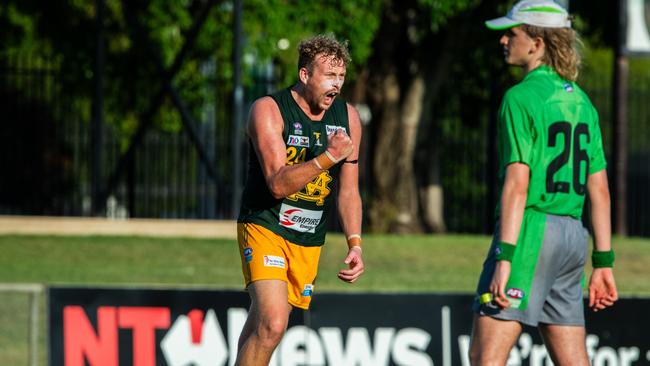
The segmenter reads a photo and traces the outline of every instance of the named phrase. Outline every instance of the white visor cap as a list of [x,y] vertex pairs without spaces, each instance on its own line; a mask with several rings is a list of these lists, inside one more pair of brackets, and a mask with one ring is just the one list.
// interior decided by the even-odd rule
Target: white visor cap
[[564,7],[551,0],[522,0],[515,4],[506,16],[486,21],[485,23],[488,28],[495,30],[501,30],[511,28],[523,24],[552,28],[570,28],[571,24],[568,13]]

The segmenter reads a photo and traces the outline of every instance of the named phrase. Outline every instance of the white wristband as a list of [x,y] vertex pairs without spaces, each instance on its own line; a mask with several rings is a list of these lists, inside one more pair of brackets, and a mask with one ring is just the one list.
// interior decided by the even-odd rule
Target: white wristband
[[319,170],[324,170],[320,164],[317,159],[312,159]]
[[352,239],[353,238],[357,238],[361,239],[361,235],[359,234],[352,234],[348,236],[347,239],[348,241]]
[[328,150],[325,150],[325,153],[328,158],[335,164],[339,162],[341,160],[337,160]]

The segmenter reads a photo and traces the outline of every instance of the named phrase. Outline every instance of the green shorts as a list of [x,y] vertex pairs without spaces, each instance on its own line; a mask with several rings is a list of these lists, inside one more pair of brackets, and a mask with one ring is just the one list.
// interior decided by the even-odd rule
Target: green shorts
[[583,291],[584,268],[588,250],[588,233],[579,220],[570,217],[551,215],[528,209],[524,213],[521,229],[512,263],[511,273],[506,289],[506,295],[511,304],[509,308],[502,310],[491,303],[479,305],[478,296],[488,292],[495,268],[495,245],[500,239],[498,224],[493,241],[484,264],[477,288],[477,297],[472,308],[476,313],[506,320],[515,320],[528,325],[535,326],[539,323],[584,326]]

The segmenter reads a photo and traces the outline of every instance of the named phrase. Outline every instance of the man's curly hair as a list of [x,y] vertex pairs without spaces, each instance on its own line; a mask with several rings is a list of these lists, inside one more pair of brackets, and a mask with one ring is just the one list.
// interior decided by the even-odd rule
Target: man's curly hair
[[340,42],[335,39],[333,35],[317,35],[300,42],[298,46],[299,55],[298,64],[298,69],[305,67],[310,73],[313,72],[313,68],[317,57],[332,57],[332,63],[342,63],[347,66],[351,60],[348,49],[348,40]]

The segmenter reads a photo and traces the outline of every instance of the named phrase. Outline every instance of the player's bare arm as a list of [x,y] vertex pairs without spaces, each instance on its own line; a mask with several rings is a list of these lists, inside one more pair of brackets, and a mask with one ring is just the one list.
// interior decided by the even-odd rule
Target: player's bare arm
[[[530,175],[530,169],[526,164],[520,163],[512,163],[506,167],[506,175],[503,187],[501,202],[500,229],[500,241],[516,245],[523,218],[527,198]],[[510,261],[498,260],[496,266],[494,276],[490,285],[490,291],[494,296],[495,303],[500,307],[505,308],[509,306],[509,302],[506,297],[505,292],[505,288],[510,275],[511,265]]]
[[339,193],[338,194],[338,211],[342,228],[346,238],[352,238],[349,241],[349,250],[344,262],[348,265],[348,269],[341,270],[338,275],[341,280],[348,282],[355,282],[364,271],[360,238],[357,240],[356,236],[361,234],[362,210],[362,205],[360,196],[358,183],[359,169],[358,160],[362,129],[358,113],[355,108],[348,104],[347,106],[349,119],[350,136],[354,148],[341,167]]
[[[313,159],[302,163],[286,166],[286,148],[283,138],[283,124],[280,112],[276,104],[271,97],[264,97],[255,102],[251,109],[248,125],[248,132],[260,162],[269,190],[274,197],[280,199],[299,191],[326,168],[323,163],[318,164]],[[328,151],[331,156],[325,159],[344,159],[352,152],[352,142],[346,134],[339,133],[332,138],[328,137]]]
[[[611,204],[606,171],[603,170],[590,175],[587,182],[587,187],[591,203],[591,207],[590,211],[594,237],[594,251],[606,252],[611,250]],[[594,268],[590,279],[589,290],[589,307],[594,311],[602,310],[608,306],[613,305],[618,298],[617,290],[613,274],[612,268],[608,267],[602,268]]]

